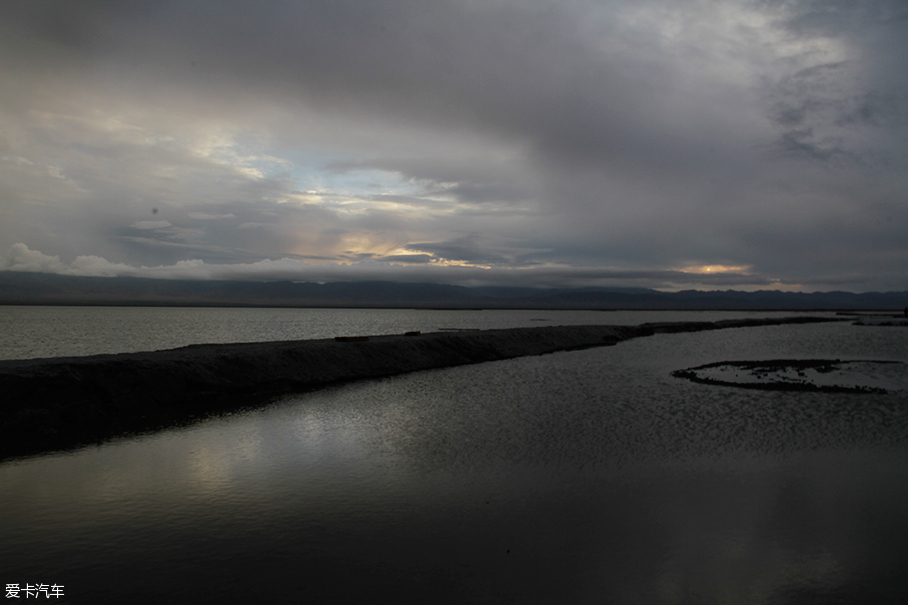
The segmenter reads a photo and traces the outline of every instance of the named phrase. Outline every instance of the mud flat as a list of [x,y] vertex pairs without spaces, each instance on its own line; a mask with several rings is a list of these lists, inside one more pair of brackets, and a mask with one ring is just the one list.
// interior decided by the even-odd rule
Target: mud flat
[[408,372],[616,344],[623,340],[655,334],[771,325],[836,321],[830,318],[795,317],[783,318],[641,324],[637,326],[553,326],[477,331],[443,332],[260,343],[197,345],[156,352],[44,359],[0,361],[0,458],[73,447],[124,435],[188,423],[205,416],[266,403],[273,394],[311,389],[333,383],[389,376]]
[[856,360],[798,359],[792,360],[728,361],[712,363],[671,373],[676,377],[687,379],[698,383],[751,389],[843,393],[900,394],[908,392],[908,370],[903,362],[887,360]]

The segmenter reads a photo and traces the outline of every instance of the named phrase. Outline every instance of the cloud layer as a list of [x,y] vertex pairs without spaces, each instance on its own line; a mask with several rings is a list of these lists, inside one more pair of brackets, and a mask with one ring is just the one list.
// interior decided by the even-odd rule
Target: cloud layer
[[908,83],[908,8],[896,1],[605,1],[297,1],[254,3],[232,0],[176,3],[36,0],[0,6],[0,191],[0,250],[7,250],[5,269],[115,275],[329,279],[391,279],[543,285],[644,285],[671,289],[696,284],[747,288],[908,290]]

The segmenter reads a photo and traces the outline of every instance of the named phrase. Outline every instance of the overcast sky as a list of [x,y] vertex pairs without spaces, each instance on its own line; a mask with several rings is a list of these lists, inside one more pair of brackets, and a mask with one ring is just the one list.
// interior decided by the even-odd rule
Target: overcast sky
[[0,21],[0,268],[75,274],[314,280],[372,279],[536,286],[641,286],[665,289],[908,290],[908,5],[902,0],[552,0],[276,0],[265,2],[230,0],[2,0]]

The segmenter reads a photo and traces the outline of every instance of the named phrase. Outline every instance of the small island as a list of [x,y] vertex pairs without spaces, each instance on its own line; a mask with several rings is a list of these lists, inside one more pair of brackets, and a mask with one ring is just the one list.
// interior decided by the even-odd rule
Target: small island
[[839,393],[896,393],[908,391],[908,373],[904,362],[889,360],[827,360],[823,359],[793,360],[722,361],[673,372],[673,376],[704,384],[751,389]]

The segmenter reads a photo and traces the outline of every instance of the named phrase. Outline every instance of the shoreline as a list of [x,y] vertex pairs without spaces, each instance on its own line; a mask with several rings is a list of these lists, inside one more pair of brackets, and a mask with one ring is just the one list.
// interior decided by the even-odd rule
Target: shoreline
[[636,326],[545,326],[492,330],[418,333],[333,339],[230,344],[203,344],[152,352],[0,361],[0,392],[4,393],[4,403],[0,404],[0,460],[79,447],[118,437],[184,425],[208,416],[268,404],[276,394],[309,390],[333,384],[398,375],[411,372],[617,344],[624,340],[662,333],[691,332],[730,328],[843,321],[835,318],[793,317],[779,318],[724,320],[715,322],[672,322],[643,324]]

